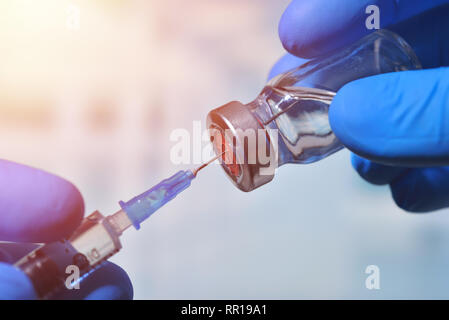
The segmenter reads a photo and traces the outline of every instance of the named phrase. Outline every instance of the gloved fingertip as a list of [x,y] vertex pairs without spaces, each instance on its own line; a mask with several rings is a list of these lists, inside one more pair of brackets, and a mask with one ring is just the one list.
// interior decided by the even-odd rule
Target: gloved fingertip
[[36,294],[34,288],[30,279],[23,272],[12,265],[0,262],[0,300],[23,300],[36,299]]
[[431,167],[429,168],[417,168],[411,169],[405,174],[399,178],[393,181],[390,185],[392,196],[397,206],[408,212],[423,213],[449,207],[449,167]]
[[392,183],[390,186],[392,197],[396,205],[400,208],[408,212],[412,212],[417,213],[431,211],[420,208],[418,201],[415,194],[411,189],[414,187],[406,184],[402,181],[397,181],[399,182]]
[[368,0],[361,1],[357,0],[352,1],[330,0],[313,1],[293,0],[288,6],[281,17],[278,28],[278,32],[283,46],[287,51],[296,56],[308,59],[327,54],[358,39],[368,32],[363,21],[366,19],[364,2]]
[[363,158],[355,154],[351,154],[351,161],[353,168],[357,171],[360,176],[368,182],[377,185],[385,185],[390,183],[403,174],[409,169],[401,167],[390,166],[379,164]]
[[303,6],[299,1],[292,1],[282,15],[278,27],[278,31],[279,37],[284,48],[290,53],[294,55],[299,57],[310,58],[309,53],[306,46],[308,43],[307,36],[304,32],[308,22],[304,23],[304,29],[301,23],[304,19],[300,19],[305,15],[304,11]]

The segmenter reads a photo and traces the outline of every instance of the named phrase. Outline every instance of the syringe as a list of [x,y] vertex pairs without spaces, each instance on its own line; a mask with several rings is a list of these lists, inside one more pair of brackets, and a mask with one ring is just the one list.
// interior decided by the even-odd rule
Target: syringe
[[[119,238],[124,231],[133,225],[136,229],[140,229],[140,224],[160,208],[189,186],[199,171],[222,155],[220,154],[194,170],[180,171],[141,194],[126,202],[120,201],[121,210],[109,216],[104,216],[97,210],[85,218],[70,238],[40,246],[18,261],[15,265],[27,274],[31,280],[39,298],[48,299],[64,288],[71,289],[78,286],[82,280],[99,267],[110,257],[119,251],[122,247]],[[76,282],[67,280],[73,267],[78,268],[80,277]]]

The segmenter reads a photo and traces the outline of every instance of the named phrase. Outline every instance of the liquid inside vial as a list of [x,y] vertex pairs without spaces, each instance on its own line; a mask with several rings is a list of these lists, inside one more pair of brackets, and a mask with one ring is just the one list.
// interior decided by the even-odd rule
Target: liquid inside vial
[[221,130],[214,129],[212,134],[213,140],[213,146],[217,155],[221,153],[221,162],[223,166],[227,172],[235,177],[239,177],[241,171],[235,155],[234,148],[230,142],[226,137]]

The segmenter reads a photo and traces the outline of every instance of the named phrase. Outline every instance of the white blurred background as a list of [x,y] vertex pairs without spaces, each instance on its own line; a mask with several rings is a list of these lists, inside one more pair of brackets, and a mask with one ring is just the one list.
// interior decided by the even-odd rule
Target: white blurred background
[[[270,67],[284,53],[277,35],[277,23],[289,1],[235,0],[139,0],[17,0],[0,2],[0,157],[41,168],[64,177],[76,184],[84,195],[87,213],[97,209],[107,214],[118,210],[117,200],[126,200],[183,167],[170,163],[170,132],[177,127],[191,129],[193,120],[204,121],[208,110],[235,99],[245,102],[252,100],[263,86]],[[406,214],[395,206],[386,187],[374,187],[362,181],[351,169],[348,151],[343,151],[313,165],[291,165],[280,168],[273,182],[249,194],[239,191],[229,182],[218,165],[208,167],[185,193],[151,217],[138,232],[127,232],[123,238],[124,250],[112,259],[127,271],[133,283],[136,299],[282,299],[317,298],[449,298],[449,225],[447,212],[442,211],[427,215]],[[366,290],[364,268],[373,264],[380,267],[380,290]]]

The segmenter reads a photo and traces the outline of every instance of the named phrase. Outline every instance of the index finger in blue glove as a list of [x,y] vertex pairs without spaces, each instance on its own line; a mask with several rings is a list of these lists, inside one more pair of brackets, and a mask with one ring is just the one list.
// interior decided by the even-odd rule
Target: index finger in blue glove
[[338,48],[349,44],[373,31],[366,28],[365,21],[368,16],[365,11],[368,5],[377,5],[380,10],[380,19],[381,29],[403,21],[428,10],[449,2],[448,0],[344,0],[320,0],[316,1],[302,0],[293,0],[284,13],[279,24],[279,34],[284,47],[289,52],[300,57],[311,58],[328,53]]
[[69,236],[81,222],[84,209],[84,203],[81,195],[74,185],[61,178],[43,171],[4,160],[0,160],[0,240],[20,242],[50,242]]
[[441,68],[425,70],[400,72],[379,75],[350,82],[338,91],[329,109],[329,118],[332,129],[345,146],[355,153],[370,160],[389,165],[404,166],[419,166],[423,167],[449,164],[449,119],[448,115],[449,99],[449,68]]

